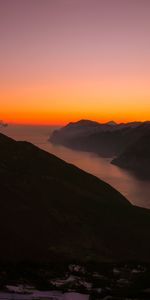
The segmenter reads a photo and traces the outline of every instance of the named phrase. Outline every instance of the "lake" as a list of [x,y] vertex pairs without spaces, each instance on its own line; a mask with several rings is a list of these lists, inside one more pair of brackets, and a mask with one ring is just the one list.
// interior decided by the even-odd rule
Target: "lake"
[[114,165],[110,164],[110,159],[102,158],[92,153],[77,151],[66,148],[67,147],[53,145],[50,143],[48,141],[49,136],[56,127],[50,126],[40,126],[20,125],[10,124],[7,128],[1,129],[1,132],[17,140],[24,140],[29,141],[41,148],[51,153],[52,153],[66,161],[73,164],[86,171],[96,176],[105,181],[111,185],[123,194],[132,204],[146,208],[150,208],[150,181],[141,180],[135,177],[133,174]]

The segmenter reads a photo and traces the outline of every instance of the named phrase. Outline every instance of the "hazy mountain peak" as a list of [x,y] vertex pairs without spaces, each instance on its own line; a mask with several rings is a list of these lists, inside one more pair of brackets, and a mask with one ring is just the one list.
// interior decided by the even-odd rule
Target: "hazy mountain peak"
[[114,121],[112,120],[108,122],[107,121],[106,125],[115,126],[118,124]]
[[86,119],[82,119],[80,120],[75,122],[71,122],[66,125],[67,126],[77,127],[82,126],[93,126],[91,125],[95,126],[96,125],[97,126],[101,124],[95,121],[93,121]]

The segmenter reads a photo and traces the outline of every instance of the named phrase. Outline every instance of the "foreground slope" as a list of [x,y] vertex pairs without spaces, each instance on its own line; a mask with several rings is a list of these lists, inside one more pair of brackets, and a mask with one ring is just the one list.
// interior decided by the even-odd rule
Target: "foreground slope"
[[42,260],[46,261],[62,259],[63,260],[94,260],[98,261],[109,260],[150,260],[150,237],[149,233],[150,223],[150,211],[132,206],[122,195],[107,184],[95,177],[77,168],[42,150],[27,142],[17,142],[1,134],[0,135],[0,189],[1,193],[0,202],[0,238],[1,242],[0,253],[1,260],[32,260],[37,261]]

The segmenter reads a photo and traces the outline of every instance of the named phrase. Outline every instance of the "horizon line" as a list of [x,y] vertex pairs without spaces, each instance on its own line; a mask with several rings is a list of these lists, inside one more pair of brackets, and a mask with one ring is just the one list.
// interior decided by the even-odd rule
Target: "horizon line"
[[57,123],[51,122],[31,122],[9,121],[6,120],[5,123],[7,123],[9,125],[21,125],[26,126],[24,125],[31,126],[61,126],[70,123],[75,123],[80,121],[83,120],[95,122],[102,124],[105,124],[111,122],[115,122],[117,124],[124,124],[138,122],[144,123],[145,122],[150,122],[150,120],[136,120],[122,121],[124,120],[120,121],[110,120],[101,122],[100,120],[96,120],[85,118],[80,118],[76,120],[64,121],[62,121]]

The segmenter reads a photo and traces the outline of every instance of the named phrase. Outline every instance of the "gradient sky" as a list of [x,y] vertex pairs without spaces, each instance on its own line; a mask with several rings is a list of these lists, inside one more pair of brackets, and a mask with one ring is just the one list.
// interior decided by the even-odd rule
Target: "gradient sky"
[[83,118],[88,118],[104,122],[113,119],[117,122],[150,119],[150,0],[0,0],[0,118],[8,122],[31,123],[54,123],[58,124]]

